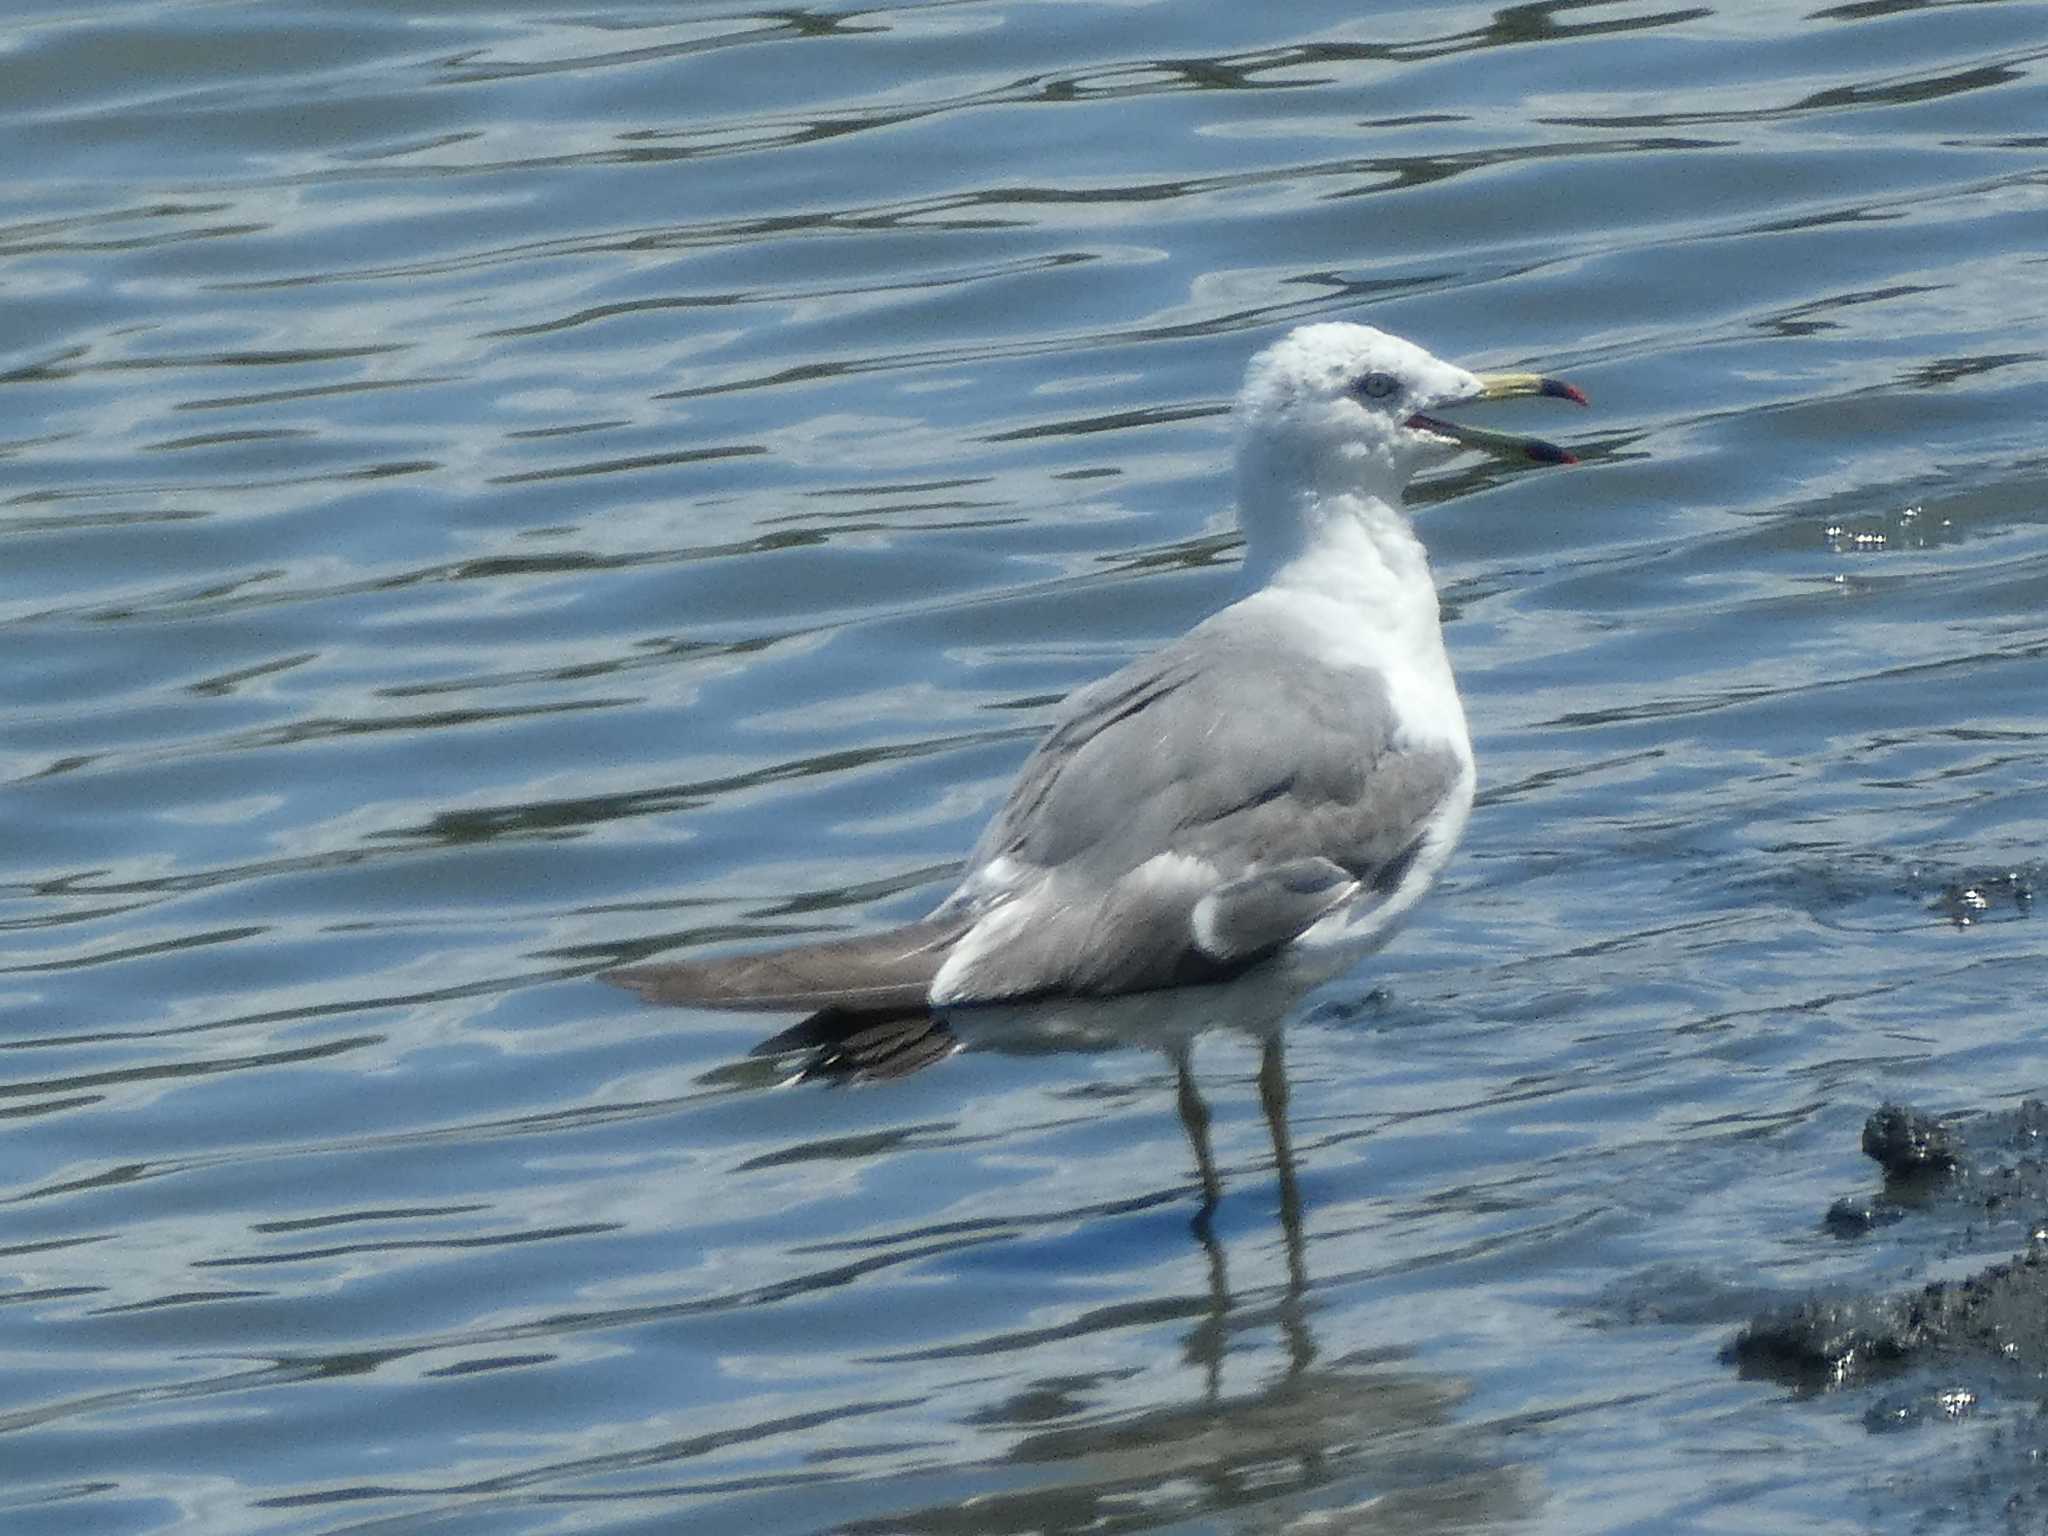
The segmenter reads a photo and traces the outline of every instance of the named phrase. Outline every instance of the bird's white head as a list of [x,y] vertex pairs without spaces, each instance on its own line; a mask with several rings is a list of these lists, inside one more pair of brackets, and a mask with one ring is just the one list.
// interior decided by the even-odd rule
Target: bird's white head
[[1274,545],[1269,554],[1282,558],[1324,517],[1343,507],[1400,511],[1404,487],[1420,468],[1465,446],[1537,464],[1574,462],[1572,455],[1544,441],[1469,428],[1431,414],[1442,408],[1525,395],[1547,395],[1586,403],[1573,386],[1531,373],[1478,375],[1436,357],[1412,343],[1372,327],[1330,321],[1298,327],[1251,361],[1235,408],[1240,515],[1256,556],[1262,542]]

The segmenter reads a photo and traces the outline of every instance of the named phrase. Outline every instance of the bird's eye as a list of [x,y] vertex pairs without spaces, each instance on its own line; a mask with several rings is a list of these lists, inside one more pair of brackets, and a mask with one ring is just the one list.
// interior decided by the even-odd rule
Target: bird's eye
[[1384,399],[1397,393],[1400,388],[1399,381],[1391,374],[1384,372],[1373,372],[1365,375],[1355,383],[1354,389],[1360,396],[1370,399]]

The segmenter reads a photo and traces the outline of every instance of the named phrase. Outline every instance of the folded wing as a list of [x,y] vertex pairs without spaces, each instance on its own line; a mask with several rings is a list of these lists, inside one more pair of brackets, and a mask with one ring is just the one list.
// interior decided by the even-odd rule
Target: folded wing
[[1368,668],[1323,664],[1280,617],[1239,606],[1071,699],[980,841],[959,889],[933,916],[973,922],[934,981],[938,1001],[963,1001],[1046,992],[1111,993],[1216,978],[1272,954],[1340,904],[1378,901],[1396,889],[1440,811],[1468,783],[1469,764],[1448,741],[1417,740],[1400,727],[1382,675]]

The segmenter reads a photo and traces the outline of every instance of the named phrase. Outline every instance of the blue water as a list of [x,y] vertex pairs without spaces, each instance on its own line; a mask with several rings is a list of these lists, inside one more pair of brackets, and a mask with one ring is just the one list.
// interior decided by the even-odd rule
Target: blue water
[[[1912,1222],[1845,1245],[1817,1225],[1830,1198],[1870,1185],[1856,1130],[1880,1097],[1962,1112],[2044,1091],[2043,934],[2026,900],[2048,829],[2048,88],[2048,4],[1390,6],[949,3],[745,14],[706,5],[25,3],[0,22],[0,1306],[0,1526],[19,1533],[1907,1530],[1992,1528],[2029,1478],[2020,1398],[1878,1437],[1854,1391],[1807,1400],[1716,1358],[1757,1296],[1916,1283],[2024,1242],[1994,1220],[1968,1255],[1916,1247]],[[929,906],[1056,701],[1222,602],[1234,569],[1224,410],[1247,356],[1293,322],[1367,318],[1470,366],[1540,366],[1584,386],[1596,409],[1489,416],[1570,442],[1583,468],[1531,474],[1463,461],[1419,489],[1481,767],[1482,802],[1440,892],[1394,949],[1270,1017],[1236,994],[1184,996],[1137,1020],[1015,1019],[926,1071],[839,1089],[752,1049],[781,1023],[652,1009],[589,978],[608,964],[754,938],[882,926]]]

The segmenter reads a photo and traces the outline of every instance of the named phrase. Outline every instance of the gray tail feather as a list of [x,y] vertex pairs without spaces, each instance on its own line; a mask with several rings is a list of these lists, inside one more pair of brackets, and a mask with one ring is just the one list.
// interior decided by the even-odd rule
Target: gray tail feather
[[969,924],[955,920],[926,920],[876,934],[808,944],[773,951],[623,968],[603,973],[602,979],[629,988],[652,1003],[740,1010],[839,1010],[850,1013],[876,1013],[916,1009],[925,1002],[932,980]]

